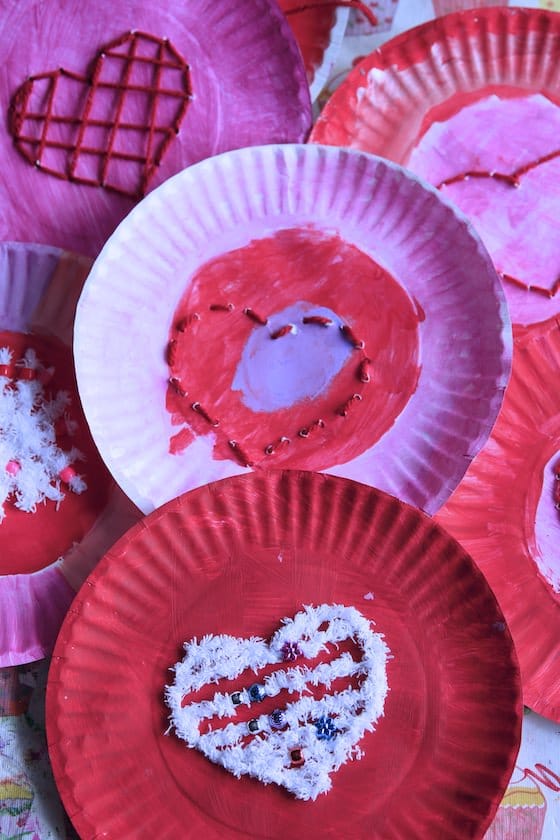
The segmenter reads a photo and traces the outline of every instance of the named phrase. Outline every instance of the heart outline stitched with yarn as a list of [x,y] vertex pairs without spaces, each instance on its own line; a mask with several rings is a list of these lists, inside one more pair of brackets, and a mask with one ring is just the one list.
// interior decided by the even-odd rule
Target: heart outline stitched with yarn
[[9,107],[8,123],[16,148],[23,157],[40,171],[74,183],[100,187],[136,199],[144,195],[170,144],[178,133],[192,95],[189,66],[168,39],[133,30],[103,46],[96,55],[89,74],[84,75],[61,68],[31,76],[15,91]]
[[[175,682],[165,688],[165,699],[171,713],[169,732],[174,729],[177,736],[237,777],[249,775],[266,784],[273,782],[284,787],[299,799],[309,800],[329,791],[332,784],[331,775],[349,760],[362,758],[363,752],[359,743],[366,731],[373,731],[379,718],[383,716],[388,687],[386,668],[390,653],[382,635],[373,631],[370,622],[353,607],[323,604],[317,607],[306,606],[292,619],[286,618],[268,642],[258,637],[245,638],[209,635],[185,642],[185,657],[173,667]],[[234,680],[250,669],[257,675],[265,667],[302,660],[294,667],[271,671],[259,682],[228,692],[216,691],[211,699],[188,701],[187,696],[221,680]],[[314,659],[328,650],[329,644],[338,654],[308,668],[304,659]],[[338,652],[339,644],[351,641],[361,650],[361,658],[355,659],[349,651]],[[259,703],[277,697],[279,706],[269,714],[259,712]],[[239,711],[247,707],[254,713],[249,721],[236,720]],[[225,725],[208,724],[214,719],[230,719]],[[333,683],[345,682],[341,690],[332,690]],[[280,702],[280,694],[298,699]],[[320,685],[324,690],[320,697],[314,696],[318,691]]]
[[[487,179],[500,182],[508,186],[517,188],[521,185],[523,176],[542,165],[554,160],[560,156],[560,150],[554,150],[528,163],[518,167],[512,173],[507,173],[496,170],[489,171],[483,170],[468,170],[446,178],[437,184],[436,188],[440,190],[445,187],[472,179]],[[531,291],[550,299],[555,297],[560,288],[560,276],[556,279],[551,287],[541,286],[533,284],[527,284],[513,275],[500,271],[499,275],[504,281],[527,291]]]

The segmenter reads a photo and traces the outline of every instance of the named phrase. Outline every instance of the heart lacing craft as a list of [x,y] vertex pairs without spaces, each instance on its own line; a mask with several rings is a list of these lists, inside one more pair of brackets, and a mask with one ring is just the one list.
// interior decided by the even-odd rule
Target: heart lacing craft
[[84,75],[62,68],[29,77],[17,90],[10,105],[9,126],[17,149],[27,161],[43,172],[72,182],[105,188],[136,199],[143,196],[169,145],[178,133],[191,97],[190,70],[184,59],[169,41],[143,32],[130,32],[102,47],[95,59],[91,72]]
[[[292,619],[283,619],[282,626],[268,642],[256,637],[243,639],[225,635],[204,637],[185,642],[185,658],[174,666],[175,682],[164,693],[170,710],[171,729],[192,748],[196,748],[212,761],[221,765],[237,777],[248,774],[267,784],[273,782],[284,787],[300,799],[314,799],[331,788],[331,774],[349,760],[363,757],[359,743],[365,732],[374,730],[377,720],[382,716],[388,687],[386,669],[389,651],[382,635],[373,631],[369,621],[353,607],[323,604],[317,607],[307,606]],[[188,697],[210,683],[236,679],[250,668],[256,675],[266,667],[268,672],[258,683],[241,682],[233,692],[213,692],[211,699],[196,700]],[[360,653],[339,652],[339,644],[352,641]],[[279,664],[292,663],[299,660],[300,664],[286,668],[272,669]],[[322,660],[308,664],[303,660],[314,660],[321,656]]]
[[[468,170],[447,178],[436,185],[438,190],[451,185],[473,179],[487,179],[499,182],[509,187],[516,188],[520,187],[524,176],[538,167],[555,159],[560,156],[560,150],[555,150],[519,167],[510,173],[505,173],[495,170],[491,171],[483,170]],[[556,280],[551,288],[525,283],[518,278],[507,273],[499,271],[499,275],[504,281],[527,291],[531,291],[548,298],[554,298],[560,287],[560,277]]]
[[[301,323],[288,323],[267,332],[271,340],[275,341],[290,335],[297,334],[299,330],[311,327],[338,329],[343,339],[356,351],[357,361],[355,369],[356,390],[348,396],[346,400],[333,408],[331,418],[346,418],[351,410],[363,401],[362,391],[364,386],[371,382],[371,367],[372,363],[365,350],[365,342],[359,338],[348,324],[341,323],[337,324],[332,318],[317,314],[309,314],[301,317]],[[242,466],[251,467],[263,461],[262,455],[273,456],[279,449],[284,449],[294,441],[302,442],[310,438],[313,434],[327,426],[327,422],[322,417],[317,417],[295,432],[291,430],[290,436],[284,435],[263,445],[262,452],[248,453],[243,444],[236,440],[228,439],[228,445],[234,457]],[[201,313],[193,312],[175,324],[174,336],[168,343],[166,350],[166,360],[170,369],[168,384],[172,392],[181,398],[189,398],[189,392],[176,366],[178,346],[182,339],[188,336],[189,328],[201,320]],[[221,420],[213,414],[209,408],[191,397],[190,408],[215,429],[221,425]],[[267,327],[269,320],[250,307],[243,307],[242,312],[251,321],[261,327]],[[231,313],[236,309],[233,303],[216,303],[209,306],[210,313]]]
[[87,487],[82,477],[75,470],[75,463],[84,457],[75,446],[64,452],[57,443],[57,437],[71,437],[76,431],[76,424],[66,413],[71,400],[67,392],[47,393],[46,388],[54,373],[53,369],[43,367],[32,349],[27,350],[22,358],[14,363],[12,351],[6,346],[0,349],[0,468],[0,523],[5,517],[5,502],[10,501],[17,508],[25,512],[35,512],[37,505],[47,499],[60,503],[64,498],[62,484],[75,493],[82,493]]

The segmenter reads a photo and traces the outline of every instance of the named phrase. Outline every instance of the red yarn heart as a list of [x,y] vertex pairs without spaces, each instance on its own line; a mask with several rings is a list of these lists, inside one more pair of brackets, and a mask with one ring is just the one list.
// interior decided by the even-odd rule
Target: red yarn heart
[[145,194],[150,180],[179,129],[191,97],[190,71],[186,62],[169,41],[141,32],[130,32],[102,47],[94,61],[90,73],[83,75],[62,68],[32,76],[21,85],[13,96],[9,113],[9,127],[17,149],[25,159],[41,171],[72,182],[102,187],[136,199]]
[[[491,171],[481,170],[469,170],[450,177],[437,184],[438,189],[471,179],[488,179],[500,182],[512,188],[519,188],[525,175],[542,165],[560,156],[560,150],[555,150],[517,168],[512,172],[506,173],[495,170]],[[560,288],[560,277],[556,279],[550,287],[524,283],[521,279],[500,271],[500,275],[504,281],[523,289],[533,292],[551,299],[555,297]]]

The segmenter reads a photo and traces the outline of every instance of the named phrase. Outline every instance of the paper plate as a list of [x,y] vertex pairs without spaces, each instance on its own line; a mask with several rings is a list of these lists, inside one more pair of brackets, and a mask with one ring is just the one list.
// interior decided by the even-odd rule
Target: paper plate
[[[447,838],[482,837],[509,779],[518,746],[521,713],[519,678],[511,638],[489,587],[464,550],[426,516],[386,494],[346,480],[293,470],[232,478],[203,488],[172,501],[133,528],[105,557],[76,598],[56,644],[47,691],[47,736],[55,776],[64,804],[82,838],[143,838],[180,836],[187,824],[190,834],[207,838],[317,836],[359,838],[368,837]],[[333,603],[356,607],[384,635],[393,657],[387,665],[389,691],[377,729],[363,737],[363,759],[345,764],[334,777],[332,791],[313,802],[297,801],[279,787],[244,778],[238,780],[166,731],[168,724],[162,689],[172,680],[169,669],[181,656],[182,642],[208,633],[270,637],[282,617],[296,614],[303,604]]]
[[328,80],[330,72],[336,60],[345,32],[350,9],[341,7],[337,8],[318,3],[315,9],[313,5],[297,0],[279,0],[279,4],[287,19],[301,51],[304,62],[312,100],[315,100]]
[[[186,3],[128,0],[119,4],[52,0],[46,12],[39,0],[7,0],[0,24],[0,41],[4,58],[0,72],[0,100],[6,121],[12,103],[9,126],[20,138],[17,145],[7,129],[2,135],[1,151],[11,176],[0,185],[0,238],[39,241],[96,256],[106,239],[141,194],[192,163],[221,152],[258,143],[304,141],[311,124],[311,107],[303,60],[287,23],[274,0],[190,0]],[[49,113],[48,131],[40,116]],[[83,180],[107,186],[91,186]]]
[[546,11],[497,7],[473,9],[428,22],[393,39],[362,61],[332,96],[311,134],[314,142],[348,146],[381,155],[406,166],[436,186],[469,216],[487,247],[503,280],[513,323],[529,324],[542,321],[560,311],[559,277],[560,261],[555,247],[556,230],[551,220],[558,215],[555,203],[560,182],[560,149],[557,140],[560,117],[560,79],[558,72],[560,53],[560,15]]
[[[0,666],[14,665],[42,658],[50,651],[63,617],[77,588],[107,549],[138,517],[138,511],[112,482],[93,444],[78,399],[71,349],[73,319],[77,300],[91,261],[55,248],[17,243],[3,243],[0,247],[0,346],[15,350],[15,359],[32,347],[45,367],[54,366],[54,375],[48,386],[51,397],[65,389],[72,397],[64,416],[78,425],[77,431],[69,437],[57,430],[57,443],[64,452],[76,446],[86,458],[77,468],[87,482],[87,490],[79,496],[66,489],[62,502],[43,501],[32,514],[16,509],[10,500],[5,504],[6,516],[0,524]],[[4,437],[1,452],[6,454]]]
[[470,468],[454,494],[438,515],[438,519],[470,552],[492,586],[510,626],[520,661],[525,704],[545,716],[560,721],[560,662],[558,642],[560,627],[560,566],[557,547],[560,533],[560,514],[555,505],[554,465],[560,456],[560,400],[554,384],[560,369],[560,328],[556,318],[528,328],[516,328],[512,376],[497,423],[487,444]]
[[509,371],[510,333],[503,293],[490,261],[473,232],[436,194],[392,164],[358,153],[313,146],[288,145],[240,150],[206,161],[175,176],[141,203],[110,238],[87,281],[77,312],[75,352],[80,393],[98,449],[122,488],[145,512],[202,483],[253,469],[291,467],[326,471],[373,484],[432,513],[443,503],[488,435],[498,410]]

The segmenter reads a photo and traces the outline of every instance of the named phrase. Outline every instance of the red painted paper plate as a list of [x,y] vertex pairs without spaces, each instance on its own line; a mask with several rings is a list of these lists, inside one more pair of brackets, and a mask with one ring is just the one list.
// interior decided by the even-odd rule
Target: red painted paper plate
[[0,150],[11,175],[0,184],[0,238],[44,242],[93,256],[141,195],[188,165],[222,151],[259,143],[304,141],[311,124],[311,106],[303,62],[289,26],[274,0],[192,0],[188,2],[135,0],[117,3],[70,0],[52,0],[45,10],[40,0],[9,0],[3,4],[0,32],[3,59],[0,71],[0,102],[6,129],[1,136]]
[[[461,547],[424,514],[379,491],[342,479],[297,471],[271,472],[218,481],[172,501],[136,526],[112,548],[78,594],[58,638],[50,672],[47,699],[48,742],[57,785],[80,836],[143,840],[177,836],[283,838],[294,835],[357,838],[481,838],[500,800],[517,754],[521,713],[519,677],[512,642],[501,613],[484,578]],[[283,617],[293,617],[304,605],[341,604],[358,610],[383,635],[393,657],[387,663],[388,690],[382,719],[362,740],[363,759],[344,764],[332,778],[332,789],[312,802],[296,800],[278,786],[243,777],[237,779],[170,734],[163,694],[184,641],[212,634],[271,637]]]
[[499,601],[512,632],[520,662],[525,704],[544,716],[560,721],[560,565],[558,551],[560,532],[560,484],[555,477],[560,468],[560,399],[555,384],[560,372],[560,328],[557,318],[515,331],[513,370],[500,415],[489,441],[467,472],[459,487],[438,515],[438,519],[469,551],[487,578]]
[[72,330],[77,299],[91,261],[55,248],[17,243],[3,243],[0,247],[0,589],[0,667],[41,659],[51,650],[61,622],[76,590],[103,553],[138,517],[138,511],[112,482],[93,444],[78,398],[71,350]]
[[304,62],[312,100],[315,100],[326,83],[341,46],[345,32],[350,10],[341,6],[337,9],[335,4],[329,5],[318,1],[314,9],[313,4],[296,0],[279,0],[279,4],[287,19],[301,51]]
[[239,150],[201,163],[170,179],[136,208],[108,242],[90,274],[79,303],[75,333],[75,353],[80,393],[94,438],[115,479],[144,512],[203,483],[254,469],[286,467],[326,471],[372,484],[432,513],[444,502],[491,431],[510,369],[510,334],[505,300],[491,262],[474,233],[436,194],[396,166],[370,156],[328,147],[285,145]]
[[473,9],[428,22],[391,40],[361,62],[332,96],[311,134],[314,142],[348,146],[381,155],[404,165],[434,185],[470,218],[485,243],[502,278],[513,322],[527,324],[543,321],[560,311],[560,260],[556,246],[560,165],[560,79],[558,72],[560,53],[560,15],[547,11],[498,7]]

